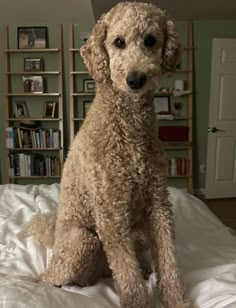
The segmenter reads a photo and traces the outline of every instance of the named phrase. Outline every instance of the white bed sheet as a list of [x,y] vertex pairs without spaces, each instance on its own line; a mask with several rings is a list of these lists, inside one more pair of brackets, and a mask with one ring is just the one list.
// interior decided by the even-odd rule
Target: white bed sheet
[[[22,231],[25,226],[29,221],[33,214],[49,212],[56,210],[59,191],[59,184],[30,186],[10,185],[0,185],[0,308],[60,308],[64,307],[71,308],[98,308],[119,307],[119,302],[111,279],[100,280],[95,286],[83,288],[73,285],[60,288],[48,287],[35,283],[36,276],[44,270],[51,255],[51,250],[44,249],[30,237],[26,237]],[[179,260],[183,270],[189,294],[196,307],[207,308],[236,308],[236,238],[208,209],[200,200],[175,188],[169,188],[171,201],[173,205],[176,228],[177,250]],[[155,287],[154,273],[147,282],[152,308],[162,308]]]

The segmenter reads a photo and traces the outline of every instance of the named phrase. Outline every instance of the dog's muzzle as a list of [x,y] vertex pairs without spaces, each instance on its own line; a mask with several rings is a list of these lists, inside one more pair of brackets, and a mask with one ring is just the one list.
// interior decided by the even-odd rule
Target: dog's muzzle
[[128,73],[126,80],[126,81],[128,85],[132,90],[136,90],[140,89],[145,85],[147,78],[145,73],[141,72],[135,72],[137,71]]

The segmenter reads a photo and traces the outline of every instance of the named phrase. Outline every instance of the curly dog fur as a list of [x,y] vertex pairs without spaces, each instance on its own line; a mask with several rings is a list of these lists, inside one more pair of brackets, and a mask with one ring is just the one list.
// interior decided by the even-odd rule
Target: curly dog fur
[[166,73],[174,71],[178,57],[179,49],[173,23],[165,13],[152,4],[136,2],[123,2],[114,7],[97,22],[88,41],[81,49],[81,55],[91,75],[96,81],[96,96],[85,120],[70,149],[63,170],[60,199],[55,231],[55,239],[52,259],[46,272],[41,275],[41,282],[58,286],[70,283],[76,283],[82,286],[95,282],[99,277],[109,275],[111,270],[120,298],[121,308],[149,308],[148,294],[143,277],[147,269],[143,262],[142,252],[150,247],[158,279],[158,287],[164,307],[173,308],[191,307],[185,296],[185,291],[175,254],[173,217],[169,202],[165,172],[165,161],[158,137],[158,127],[152,103],[152,99],[161,77]]

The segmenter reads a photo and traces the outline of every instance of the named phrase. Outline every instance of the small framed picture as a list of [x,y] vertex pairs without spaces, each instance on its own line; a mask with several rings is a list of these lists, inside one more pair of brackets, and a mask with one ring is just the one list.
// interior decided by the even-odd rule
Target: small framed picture
[[45,118],[53,118],[55,117],[56,109],[56,102],[52,101],[47,101],[49,102],[45,102],[43,116]]
[[96,88],[96,84],[94,80],[92,79],[85,79],[84,82],[84,92],[91,92],[91,93],[95,92]]
[[84,101],[83,104],[83,117],[85,118],[87,114],[90,107],[91,107],[92,101]]
[[18,27],[17,30],[18,44],[18,48],[21,49],[42,49],[47,48],[47,27]]
[[29,117],[29,115],[27,107],[25,102],[20,102],[21,101],[17,102],[14,102],[14,116],[17,118],[24,118]]
[[43,77],[41,76],[34,76],[24,77],[24,76],[22,77],[23,83],[23,90],[24,92],[39,93],[43,93],[44,89],[43,82]]
[[24,61],[24,71],[42,71],[43,69],[43,59],[41,58],[25,58]]
[[155,96],[153,100],[154,104],[154,111],[159,114],[169,114],[171,113],[170,102],[170,97],[168,96]]

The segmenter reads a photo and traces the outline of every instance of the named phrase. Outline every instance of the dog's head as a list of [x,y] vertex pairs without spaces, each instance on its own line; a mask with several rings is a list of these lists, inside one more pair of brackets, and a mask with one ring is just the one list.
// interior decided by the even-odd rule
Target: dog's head
[[122,2],[101,17],[95,26],[90,37],[80,51],[86,65],[92,77],[99,83],[105,83],[111,81],[113,88],[117,91],[130,95],[142,95],[147,92],[154,91],[157,87],[160,77],[165,73],[174,71],[179,57],[179,45],[177,42],[174,24],[164,12],[152,4],[132,2]]

